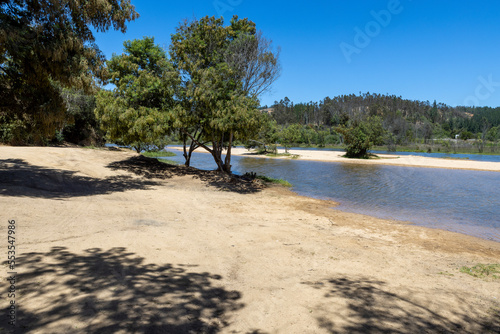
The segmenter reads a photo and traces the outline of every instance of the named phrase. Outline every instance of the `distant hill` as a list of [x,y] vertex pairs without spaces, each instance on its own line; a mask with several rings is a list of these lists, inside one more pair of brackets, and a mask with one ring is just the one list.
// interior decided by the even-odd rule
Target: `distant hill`
[[392,136],[394,141],[401,143],[410,142],[418,138],[454,138],[457,134],[463,137],[469,137],[473,134],[478,134],[500,126],[500,107],[495,108],[485,107],[452,107],[442,103],[404,99],[400,96],[367,93],[356,95],[342,95],[331,98],[327,97],[318,102],[294,103],[287,98],[277,101],[267,110],[272,109],[271,115],[280,125],[293,124],[310,125],[320,127],[333,127],[346,124],[352,121],[365,119],[369,116],[378,116],[382,118],[384,127]]

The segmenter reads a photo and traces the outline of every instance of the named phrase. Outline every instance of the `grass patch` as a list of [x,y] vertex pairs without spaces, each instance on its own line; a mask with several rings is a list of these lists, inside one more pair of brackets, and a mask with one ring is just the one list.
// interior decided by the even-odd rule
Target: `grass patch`
[[179,162],[168,159],[158,158],[157,160],[163,163],[169,164],[172,165],[180,165],[180,163]]
[[162,151],[148,151],[140,153],[144,156],[147,157],[155,158],[153,157],[169,157],[176,156],[176,154],[172,152]]
[[276,184],[281,185],[287,187],[292,187],[292,184],[285,180],[281,179],[274,178],[266,176],[261,175],[257,175],[256,178],[264,181],[264,182]]
[[485,278],[500,279],[500,264],[487,264],[489,265],[482,264],[478,264],[472,267],[470,267],[464,266],[460,268],[460,272],[468,274],[474,277],[481,278]]

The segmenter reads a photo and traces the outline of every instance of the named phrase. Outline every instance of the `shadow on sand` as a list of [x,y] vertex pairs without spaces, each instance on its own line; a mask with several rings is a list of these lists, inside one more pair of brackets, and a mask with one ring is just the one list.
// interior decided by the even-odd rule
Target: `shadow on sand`
[[[317,320],[320,326],[331,333],[397,333],[401,334],[430,333],[500,333],[500,313],[494,311],[486,315],[471,305],[466,296],[451,295],[453,301],[452,306],[440,300],[438,296],[432,300],[424,300],[417,298],[418,292],[397,293],[390,291],[385,282],[364,278],[359,279],[347,278],[336,278],[321,282],[305,282],[304,284],[325,291],[326,302],[318,310]],[[334,322],[328,316],[332,311],[337,317],[343,314],[342,321]],[[335,305],[335,309],[329,309],[331,305]],[[428,305],[433,305],[431,309]]]
[[220,190],[240,193],[245,194],[259,192],[266,186],[259,182],[252,182],[244,179],[236,175],[229,175],[215,171],[206,171],[180,165],[174,165],[161,162],[154,158],[150,158],[142,156],[135,156],[125,160],[111,163],[106,167],[116,170],[124,170],[144,177],[148,179],[168,179],[177,176],[190,176],[201,180],[208,186],[214,187]]
[[[17,327],[18,333],[34,332],[41,333],[215,333],[226,326],[229,318],[228,312],[236,311],[244,306],[239,300],[241,296],[238,291],[228,291],[214,284],[222,277],[205,272],[194,272],[195,265],[167,264],[163,265],[147,264],[139,257],[123,248],[113,248],[105,251],[98,248],[84,250],[82,254],[71,253],[65,247],[55,247],[47,253],[30,253],[24,254],[16,260],[23,265],[18,277],[17,290],[18,296]],[[2,325],[7,323],[7,319],[2,319]]]
[[73,171],[54,169],[32,165],[21,159],[0,159],[0,196],[33,197],[41,198],[58,199],[106,194],[131,190],[145,190],[158,185],[166,180],[176,176],[191,176],[200,180],[210,187],[214,187],[220,190],[247,194],[261,191],[265,186],[258,182],[250,182],[237,176],[231,176],[213,171],[204,171],[189,167],[172,165],[160,162],[156,159],[142,156],[138,156],[111,163],[106,167],[115,170],[120,170],[132,173],[139,177],[124,175],[115,176],[104,178],[96,178],[78,175]]
[[106,194],[134,189],[147,189],[159,183],[150,180],[143,180],[135,178],[131,176],[115,176],[102,179],[76,175],[76,172],[42,167],[30,164],[21,159],[4,159],[0,161],[0,195],[6,196],[31,197],[35,197],[55,199]]

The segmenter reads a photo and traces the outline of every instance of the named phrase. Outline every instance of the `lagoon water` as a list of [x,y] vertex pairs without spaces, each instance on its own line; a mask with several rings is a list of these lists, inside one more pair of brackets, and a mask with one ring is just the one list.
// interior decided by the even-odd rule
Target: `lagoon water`
[[[500,242],[500,173],[496,172],[442,169],[376,165],[362,165],[333,162],[325,162],[232,156],[232,163],[235,174],[251,172],[276,178],[283,178],[293,184],[293,190],[299,194],[312,197],[333,200],[341,204],[336,209],[383,218],[411,222],[418,225],[452,231]],[[210,154],[202,153],[193,153],[192,166],[209,170],[216,167]],[[172,150],[178,156],[166,158],[183,163],[181,152]]]

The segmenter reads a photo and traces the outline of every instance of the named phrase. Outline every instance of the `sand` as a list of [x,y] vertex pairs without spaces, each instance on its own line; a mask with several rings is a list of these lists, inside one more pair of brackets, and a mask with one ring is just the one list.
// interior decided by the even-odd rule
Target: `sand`
[[[221,177],[214,173],[166,165],[125,150],[95,150],[78,148],[0,147],[0,194],[2,247],[7,247],[8,220],[16,220],[16,281],[17,329],[19,333],[390,333],[500,333],[500,280],[475,278],[459,271],[462,266],[500,262],[500,244],[459,234],[334,210],[335,203],[298,196],[285,188]],[[7,296],[9,269],[3,260],[1,309],[6,310],[12,298]],[[10,329],[5,310],[0,317],[0,334]]]
[[[500,163],[496,162],[475,161],[471,160],[461,159],[433,158],[411,155],[399,155],[377,154],[377,159],[349,159],[342,156],[346,153],[342,151],[306,150],[289,149],[289,152],[295,159],[332,162],[338,162],[356,164],[376,164],[415,167],[458,169],[474,170],[493,171],[500,172]],[[255,150],[250,150],[240,147],[232,148],[232,155],[240,156],[261,157],[267,157],[264,155],[260,155],[254,154]],[[168,146],[168,149],[182,150],[182,146]],[[290,159],[290,156],[276,156],[275,159]],[[208,153],[204,150],[200,149],[195,152],[204,153]],[[277,153],[285,153],[284,149],[280,149]]]

